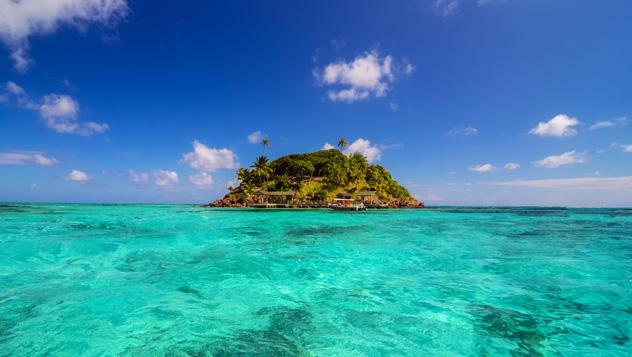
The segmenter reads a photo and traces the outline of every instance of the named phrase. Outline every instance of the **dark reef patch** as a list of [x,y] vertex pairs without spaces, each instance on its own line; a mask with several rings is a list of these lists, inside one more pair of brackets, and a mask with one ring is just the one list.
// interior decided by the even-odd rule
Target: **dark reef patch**
[[470,308],[470,311],[477,321],[477,324],[483,335],[505,339],[517,343],[520,349],[512,351],[512,355],[542,355],[537,350],[542,344],[546,337],[539,332],[538,320],[533,316],[514,310],[506,308],[500,308],[488,305],[475,305]]
[[321,226],[300,227],[288,229],[286,232],[287,235],[291,237],[302,237],[321,236],[323,235],[328,236],[339,235],[343,235],[348,233],[359,232],[363,231],[364,226]]
[[10,339],[13,333],[13,328],[22,322],[35,316],[36,314],[35,310],[38,305],[36,302],[12,299],[0,301],[0,344]]

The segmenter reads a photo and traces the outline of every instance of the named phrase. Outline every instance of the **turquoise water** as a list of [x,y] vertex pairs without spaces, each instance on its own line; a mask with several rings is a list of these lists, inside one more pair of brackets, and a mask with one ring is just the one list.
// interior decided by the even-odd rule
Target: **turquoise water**
[[186,206],[33,205],[3,205],[0,214],[0,355],[249,355],[400,355],[404,356],[439,355],[630,355],[632,344],[632,210],[480,209],[454,208],[353,213],[322,211],[255,211],[217,210]]

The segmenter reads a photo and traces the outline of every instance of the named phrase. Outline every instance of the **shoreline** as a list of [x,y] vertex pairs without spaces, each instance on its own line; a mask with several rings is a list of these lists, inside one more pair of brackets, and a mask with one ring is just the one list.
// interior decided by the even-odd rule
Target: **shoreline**
[[[281,209],[294,210],[299,209],[304,210],[308,210],[331,209],[333,205],[329,204],[268,204],[233,204],[221,203],[216,201],[204,206],[210,208],[224,208],[247,209],[254,209],[269,210]],[[400,209],[422,209],[427,207],[423,203],[418,202],[415,204],[383,204],[379,205],[373,204],[365,204],[365,209],[377,210]]]

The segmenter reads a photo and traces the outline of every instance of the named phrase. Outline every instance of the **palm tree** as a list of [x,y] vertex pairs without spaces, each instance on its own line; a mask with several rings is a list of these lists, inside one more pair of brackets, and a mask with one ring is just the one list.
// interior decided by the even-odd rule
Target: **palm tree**
[[245,168],[239,168],[237,172],[236,176],[238,180],[244,183],[248,182],[250,177],[250,172]]
[[348,145],[348,143],[346,139],[344,138],[340,138],[337,145],[341,150],[347,147]]
[[268,158],[262,154],[261,156],[257,157],[256,161],[251,165],[252,169],[252,173],[257,179],[258,183],[261,183],[270,176],[272,172],[272,168],[270,167]]
[[269,138],[268,139],[267,137],[262,139],[261,143],[265,149],[266,148],[269,147],[270,143]]

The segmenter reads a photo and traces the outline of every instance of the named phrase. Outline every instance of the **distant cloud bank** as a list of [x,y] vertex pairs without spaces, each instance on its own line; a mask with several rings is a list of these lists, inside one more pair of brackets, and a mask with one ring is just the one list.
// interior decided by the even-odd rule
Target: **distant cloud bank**
[[15,151],[9,152],[0,153],[0,165],[35,165],[48,166],[56,164],[58,161],[54,158],[45,156],[43,153],[34,151]]

